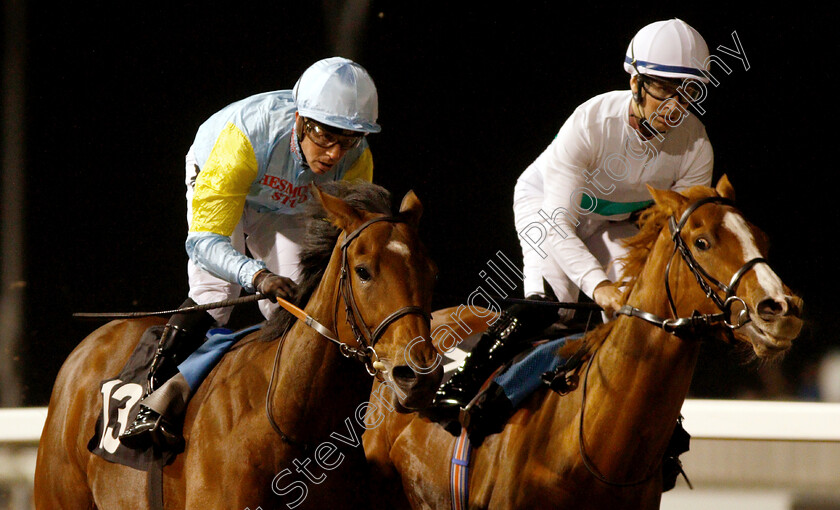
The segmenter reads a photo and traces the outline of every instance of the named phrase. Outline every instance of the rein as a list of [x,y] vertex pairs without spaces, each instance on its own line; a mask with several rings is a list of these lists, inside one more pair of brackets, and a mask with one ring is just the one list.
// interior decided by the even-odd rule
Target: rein
[[584,437],[584,419],[588,377],[597,349],[596,349],[590,357],[585,369],[582,385],[582,395],[579,425],[579,451],[585,467],[594,477],[604,484],[615,487],[630,487],[639,485],[648,481],[660,469],[661,463],[657,464],[652,471],[641,479],[629,482],[616,482],[608,479],[599,471],[592,460],[586,452]]
[[[376,376],[385,368],[374,348],[381,336],[390,325],[403,316],[414,314],[420,315],[430,322],[431,314],[417,306],[406,306],[391,313],[371,332],[358,307],[352,289],[347,251],[351,243],[369,226],[377,222],[404,223],[404,219],[397,216],[383,216],[370,219],[346,236],[340,246],[342,259],[333,317],[336,324],[340,299],[343,299],[346,313],[346,320],[352,331],[358,347],[354,347],[340,340],[338,334],[333,332],[298,307],[281,298],[277,299],[278,304],[287,310],[321,335],[338,346],[340,353],[345,357],[362,362],[369,375]],[[285,333],[278,343],[266,397],[266,413],[272,427],[284,442],[308,450],[309,444],[294,440],[281,429],[275,419],[270,405],[272,398],[275,378],[279,365],[282,347],[286,338]]]

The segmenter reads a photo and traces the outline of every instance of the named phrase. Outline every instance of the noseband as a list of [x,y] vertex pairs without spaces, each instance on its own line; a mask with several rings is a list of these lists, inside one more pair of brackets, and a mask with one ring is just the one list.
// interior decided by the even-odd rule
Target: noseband
[[[704,205],[711,203],[734,206],[731,200],[720,197],[709,197],[697,201],[690,205],[677,222],[673,214],[669,219],[668,228],[675,246],[665,272],[665,286],[672,318],[663,318],[628,305],[621,307],[617,313],[639,318],[658,326],[669,333],[681,336],[685,333],[720,323],[733,330],[743,327],[750,321],[749,311],[745,301],[735,293],[742,277],[758,263],[768,263],[764,257],[756,257],[746,262],[732,277],[728,285],[717,280],[697,262],[684,240],[680,235],[691,214]],[[712,300],[721,312],[716,314],[701,314],[695,310],[691,317],[679,318],[677,312],[670,286],[670,271],[673,260],[678,252],[686,263],[700,286],[708,298]],[[732,305],[739,301],[744,308],[739,312],[736,323],[730,322]],[[724,292],[724,298],[719,297],[718,291]]]

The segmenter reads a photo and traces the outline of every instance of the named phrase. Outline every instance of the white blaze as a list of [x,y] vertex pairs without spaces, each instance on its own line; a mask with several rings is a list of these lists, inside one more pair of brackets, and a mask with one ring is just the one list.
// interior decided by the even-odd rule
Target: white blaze
[[410,253],[409,247],[403,243],[395,240],[391,240],[386,246],[386,248],[394,252],[407,257]]
[[[755,240],[747,224],[743,217],[732,212],[725,212],[723,225],[734,234],[741,244],[745,262],[754,258],[762,256],[755,242]],[[758,279],[759,284],[765,292],[768,297],[776,299],[784,299],[785,294],[783,285],[780,279],[770,268],[768,264],[757,264],[753,268]]]

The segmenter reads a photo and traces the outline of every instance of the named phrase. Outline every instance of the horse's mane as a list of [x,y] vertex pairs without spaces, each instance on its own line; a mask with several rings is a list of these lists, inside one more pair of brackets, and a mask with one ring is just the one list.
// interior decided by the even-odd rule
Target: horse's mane
[[[310,200],[306,204],[303,214],[306,230],[300,253],[300,279],[295,291],[295,295],[289,301],[301,308],[305,306],[314,291],[320,283],[341,231],[326,219],[327,214],[318,200]],[[376,213],[391,215],[391,195],[385,188],[362,180],[327,182],[319,185],[321,192],[340,198],[355,208]],[[290,329],[296,319],[291,313],[282,308],[274,314],[263,329],[260,339],[264,341],[270,341],[280,337]]]

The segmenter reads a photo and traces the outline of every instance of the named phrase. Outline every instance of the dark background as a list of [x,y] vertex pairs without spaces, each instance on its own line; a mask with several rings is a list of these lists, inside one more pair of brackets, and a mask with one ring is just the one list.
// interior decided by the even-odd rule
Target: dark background
[[[396,200],[413,188],[425,205],[423,236],[441,270],[437,307],[458,304],[483,281],[478,274],[498,250],[518,259],[521,255],[513,226],[512,193],[516,177],[539,155],[574,108],[597,93],[629,87],[622,63],[627,43],[639,28],[656,20],[679,17],[693,26],[734,71],[729,76],[715,71],[722,85],[711,89],[702,118],[715,150],[716,178],[726,172],[738,191],[741,210],[768,233],[774,245],[769,257],[777,273],[806,299],[809,326],[786,360],[776,367],[745,366],[722,345],[706,346],[691,393],[708,397],[795,398],[807,387],[814,362],[830,347],[837,347],[836,233],[840,218],[836,206],[835,170],[837,63],[836,31],[827,13],[798,5],[797,12],[709,7],[667,8],[568,7],[558,2],[530,2],[453,6],[454,2],[374,2],[359,21],[358,45],[349,56],[367,68],[379,87],[381,134],[370,137],[375,163],[375,181],[392,190]],[[226,104],[255,93],[291,87],[308,64],[338,52],[334,41],[340,2],[184,3],[177,7],[143,3],[86,5],[68,1],[47,7],[31,2],[27,11],[26,128],[26,330],[20,359],[26,405],[46,405],[54,377],[66,356],[97,324],[71,319],[72,312],[156,310],[177,307],[187,294],[183,159],[200,122]],[[744,47],[751,69],[715,50],[720,44],[734,49],[733,30]]]

